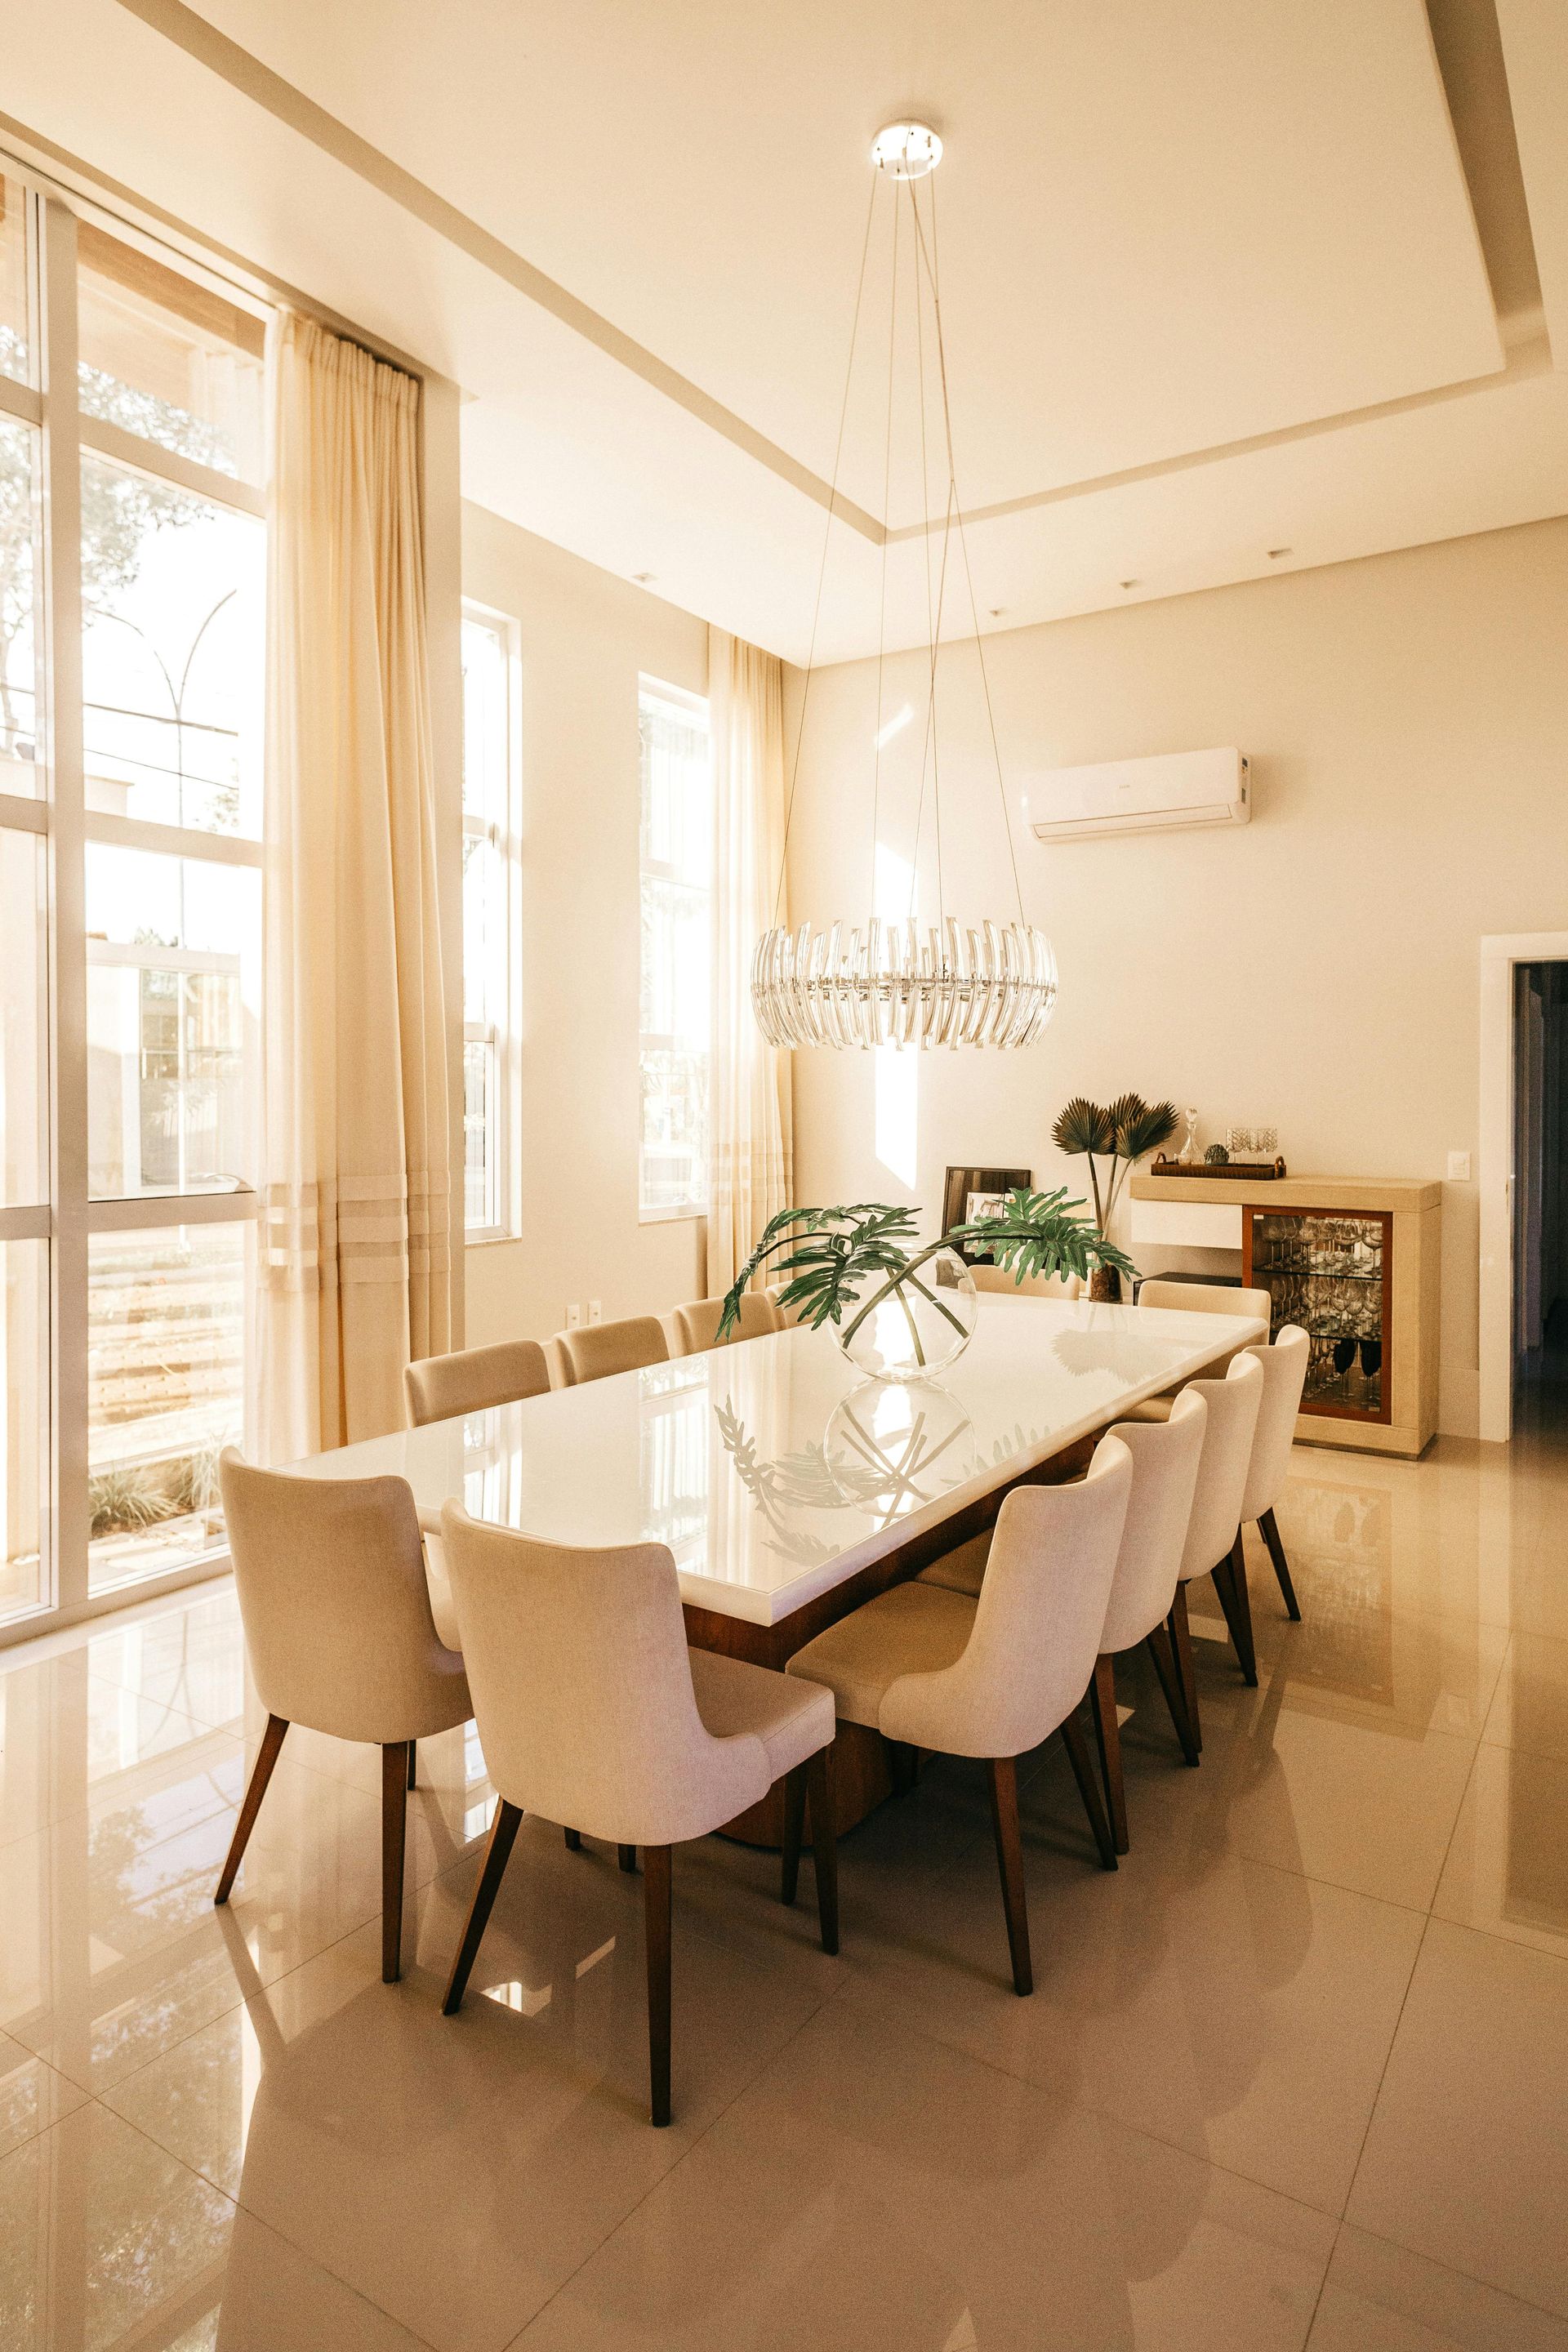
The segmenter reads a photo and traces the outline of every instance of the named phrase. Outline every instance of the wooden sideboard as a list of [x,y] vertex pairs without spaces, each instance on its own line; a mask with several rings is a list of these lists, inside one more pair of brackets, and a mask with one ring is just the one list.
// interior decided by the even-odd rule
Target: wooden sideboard
[[1131,1181],[1131,1255],[1154,1244],[1238,1250],[1244,1285],[1271,1291],[1274,1328],[1292,1321],[1308,1329],[1312,1344],[1307,1390],[1297,1430],[1299,1441],[1410,1455],[1420,1454],[1436,1430],[1442,1186],[1436,1181],[1311,1176],[1262,1182],[1216,1177],[1188,1179],[1136,1175]]

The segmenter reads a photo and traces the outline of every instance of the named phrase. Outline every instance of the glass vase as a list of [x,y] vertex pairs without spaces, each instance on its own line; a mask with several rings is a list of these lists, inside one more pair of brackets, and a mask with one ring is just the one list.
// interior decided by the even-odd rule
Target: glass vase
[[968,1267],[953,1250],[945,1248],[905,1275],[879,1300],[876,1296],[890,1277],[872,1276],[835,1332],[841,1350],[857,1370],[868,1379],[905,1381],[930,1379],[954,1362],[971,1340],[978,1313],[978,1297]]

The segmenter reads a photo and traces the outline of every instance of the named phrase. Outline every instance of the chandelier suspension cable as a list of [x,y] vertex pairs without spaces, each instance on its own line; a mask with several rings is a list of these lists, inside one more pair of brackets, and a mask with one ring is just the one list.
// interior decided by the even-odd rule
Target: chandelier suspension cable
[[[876,913],[877,867],[879,831],[879,771],[883,746],[885,637],[890,475],[898,299],[899,211],[895,182],[888,360],[886,421],[882,509],[883,531],[880,557],[876,730],[874,740],[873,795],[871,848],[872,912]],[[872,200],[875,204],[877,180],[872,181]]]
[[949,472],[950,512],[955,511],[971,607],[973,634],[1005,836],[1007,843],[1019,918],[1026,920],[1015,839],[1008,812],[997,734],[970,559],[963,506],[958,498],[941,306],[935,188],[931,187],[931,234],[929,257],[925,252],[917,209],[913,219],[921,257],[925,257],[931,290]]
[[784,834],[773,905],[773,923],[777,923],[787,867],[787,851],[799,773],[820,615],[849,402],[878,183],[874,176],[868,205],[852,321],[848,357],[837,438],[804,683],[796,743],[786,804]]
[[[913,180],[907,182],[916,243],[912,260],[914,275],[922,514],[928,634],[931,647],[927,741],[931,757],[938,889],[939,933],[946,939],[940,790],[939,732],[937,714],[937,676],[941,618],[940,601],[933,614],[931,590],[931,505],[927,432],[923,316],[920,268],[920,227],[917,184]],[[944,581],[951,514],[944,520],[942,571]],[[921,810],[923,814],[925,779],[925,752],[922,749]],[[918,880],[919,825],[918,818],[913,866]]]

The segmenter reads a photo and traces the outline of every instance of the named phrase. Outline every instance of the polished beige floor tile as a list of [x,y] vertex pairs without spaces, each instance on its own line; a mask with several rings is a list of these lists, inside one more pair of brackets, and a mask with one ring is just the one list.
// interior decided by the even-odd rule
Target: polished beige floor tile
[[1568,2352],[1568,2323],[1347,2225],[1338,2239],[1309,2343],[1309,2352]]
[[[229,1906],[216,1911],[211,1895],[230,1840],[244,1767],[238,1740],[215,1731],[142,1769],[135,1798],[116,1801],[0,1848],[0,1913],[8,1924],[0,1949],[0,2028],[84,2087],[96,2090],[129,2073],[239,2000],[380,1913],[379,1805],[355,1789],[282,1762],[276,1771]],[[423,1829],[416,1808],[408,1859],[408,1896],[436,1868],[443,1848]]]
[[1484,1745],[1478,1753],[1434,1906],[1437,1916],[1541,1948],[1568,1955],[1568,1759]]
[[236,2214],[226,2264],[219,2286],[213,2352],[427,2352],[426,2344],[243,2209]]
[[206,2321],[217,2299],[216,2283],[226,2254],[235,2210],[229,2200],[104,2108],[90,2103],[0,2161],[0,2340],[9,2352],[58,2352],[58,2347],[212,2342]]
[[1553,2313],[1568,2317],[1568,2132],[1564,2132],[1564,2083],[1568,2081],[1568,1961],[1435,1919],[1428,1926],[1346,2211],[1354,2225]]
[[[521,1837],[460,2016],[442,2018],[438,2004],[475,1873],[468,1866],[422,1891],[415,1950],[401,1987],[381,1985],[377,1927],[350,1937],[106,2092],[116,2111],[443,2352],[504,2344],[821,2003],[838,1981],[838,1968],[813,1948],[808,1914],[759,1900],[727,1864],[736,1847],[676,1865],[673,2129],[648,2127],[642,1882],[619,1872],[613,1853],[568,1853],[557,1830],[530,1822]],[[708,1917],[721,1899],[703,1877],[730,1877],[721,1934]]]
[[92,1677],[79,1650],[0,1673],[0,1846],[137,1788],[143,1766],[204,1738],[207,1727],[172,1706]]
[[1568,1759],[1568,1641],[1521,1632],[1512,1636],[1482,1735],[1488,1744],[1518,1748],[1549,1758]]
[[[926,2031],[976,2057],[1336,2216],[1345,2200],[1423,1930],[1421,1916],[1230,1854],[1216,1854],[1182,1874],[1132,1853],[1113,1876],[1038,1842],[1044,1794],[1030,1801],[1026,1867],[1037,1992],[1026,2001],[1012,1993],[995,1864],[988,1837],[920,1906],[857,1903],[853,1937],[846,1940],[847,2001],[913,2032]],[[1055,1795],[1067,1836],[1076,1791],[1065,1785]]]
[[84,1652],[89,1670],[96,1678],[127,1687],[213,1728],[240,1728],[246,1688],[244,1636],[232,1582],[215,1591],[98,1622],[85,1634]]
[[25,2141],[47,2129],[85,2102],[86,2094],[9,2037],[0,2034],[0,2158],[8,2154]]
[[889,2032],[837,2000],[822,2010],[521,2336],[519,2352],[679,2347],[686,2352],[797,2346],[830,2352],[938,2352],[972,2343],[991,2352],[1121,2347],[1290,2347],[1302,2345],[1332,2240],[1332,2222],[916,2035]]

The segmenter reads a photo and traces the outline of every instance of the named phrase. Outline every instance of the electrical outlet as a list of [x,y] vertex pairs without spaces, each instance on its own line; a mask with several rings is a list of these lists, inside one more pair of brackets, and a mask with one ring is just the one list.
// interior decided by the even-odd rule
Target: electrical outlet
[[1468,1151],[1452,1150],[1447,1155],[1447,1181],[1468,1183],[1471,1180],[1471,1154]]
[[603,1320],[603,1307],[601,1299],[591,1299],[588,1304],[587,1320],[590,1325],[600,1325]]
[[580,1304],[573,1303],[568,1305],[565,1310],[565,1321],[564,1328],[571,1329],[580,1328],[583,1321],[583,1315]]

